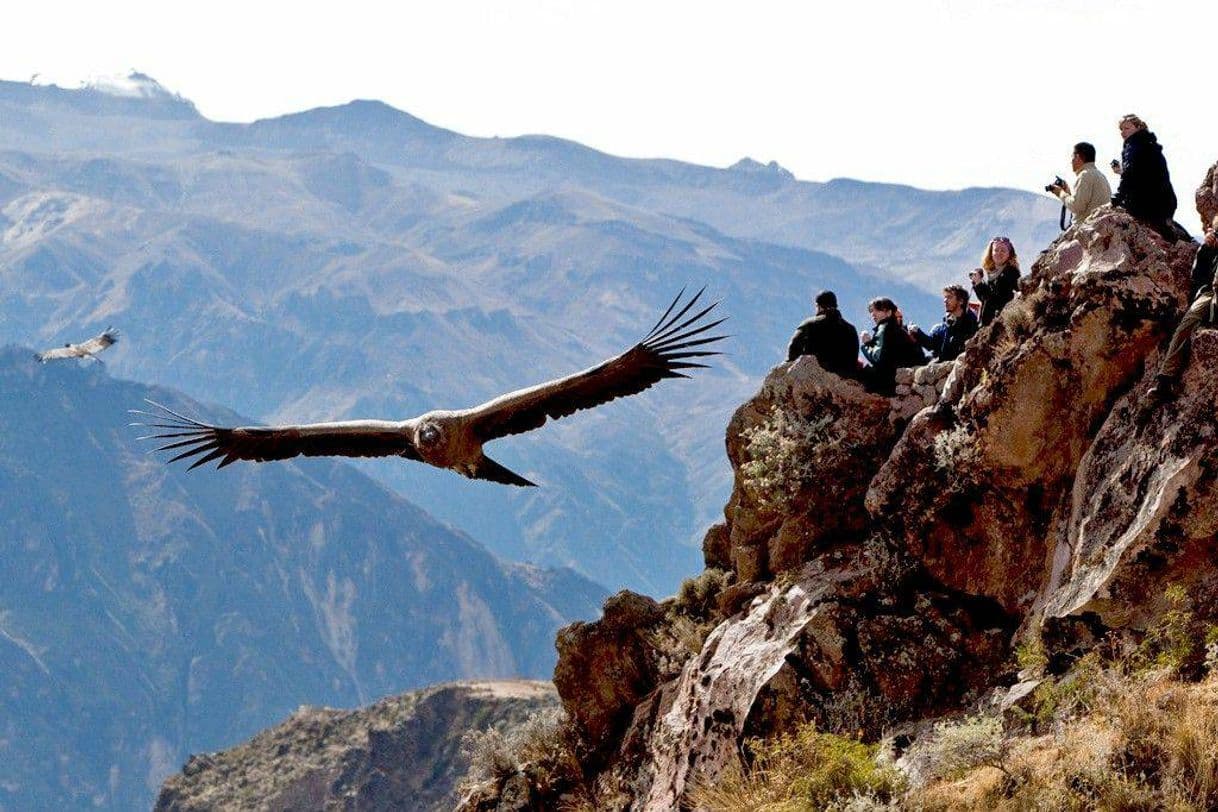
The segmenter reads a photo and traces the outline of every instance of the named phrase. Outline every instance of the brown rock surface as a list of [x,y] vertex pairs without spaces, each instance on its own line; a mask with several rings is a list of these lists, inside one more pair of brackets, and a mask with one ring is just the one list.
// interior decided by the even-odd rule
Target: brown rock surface
[[1046,576],[1047,540],[1052,514],[1071,486],[1076,468],[1115,400],[1141,376],[1146,356],[1164,340],[1185,304],[1193,245],[1163,246],[1150,231],[1119,210],[1109,210],[1069,230],[1037,260],[1024,283],[1021,298],[1005,309],[997,322],[979,335],[959,361],[962,386],[953,421],[927,412],[916,417],[871,485],[866,504],[874,518],[899,527],[906,545],[937,581],[966,593],[994,597],[1010,612],[1027,612]]
[[1211,223],[1214,217],[1218,215],[1218,162],[1208,170],[1204,180],[1195,194],[1196,206],[1203,225]]
[[1211,361],[1191,363],[1184,374],[1179,398],[1161,407],[1146,403],[1141,396],[1156,371],[1153,364],[1139,386],[1117,404],[1082,461],[1069,504],[1056,528],[1054,567],[1042,599],[1049,619],[1094,612],[1108,628],[1144,627],[1157,613],[1168,585],[1185,585],[1197,610],[1211,614],[1218,605],[1218,479],[1218,380],[1212,360],[1218,357],[1218,331],[1204,328],[1194,335],[1193,358]]
[[[736,474],[734,491],[726,508],[729,557],[739,582],[764,580],[779,572],[799,568],[821,542],[860,537],[867,524],[862,502],[873,471],[866,461],[884,459],[897,435],[889,420],[889,399],[866,392],[859,384],[824,371],[812,357],[804,356],[769,373],[758,395],[736,411],[727,430],[727,452]],[[760,441],[777,437],[779,445]]]
[[635,706],[656,687],[659,677],[658,653],[645,634],[663,619],[664,611],[653,599],[623,590],[606,601],[602,618],[597,622],[571,624],[560,631],[557,640],[559,659],[555,670],[554,683],[571,720],[588,750],[587,757],[592,763],[614,748],[631,719]]
[[462,733],[493,725],[518,724],[534,713],[557,706],[557,696],[549,683],[500,681],[443,685],[389,699],[356,711],[303,707],[284,723],[262,732],[248,742],[219,753],[191,756],[181,772],[165,781],[155,807],[159,811],[250,810],[269,812],[306,809],[417,810],[449,810],[456,804],[455,788],[468,766],[459,751]]

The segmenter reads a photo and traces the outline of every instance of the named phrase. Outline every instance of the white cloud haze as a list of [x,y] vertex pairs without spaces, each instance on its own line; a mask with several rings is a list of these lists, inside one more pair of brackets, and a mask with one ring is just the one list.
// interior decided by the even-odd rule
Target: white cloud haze
[[1077,139],[1095,142],[1103,163],[1119,153],[1118,116],[1139,112],[1163,142],[1181,203],[1180,219],[1196,229],[1192,195],[1205,169],[1218,158],[1213,94],[1215,13],[1212,4],[1135,0],[928,0],[838,3],[617,0],[611,3],[546,0],[377,3],[356,0],[340,3],[172,3],[125,0],[100,4],[46,1],[8,9],[0,44],[0,78],[25,80],[35,73],[69,87],[88,76],[139,69],[192,101],[213,120],[246,121],[364,97],[381,99],[437,125],[478,136],[553,133],[618,155],[674,158],[724,167],[743,156],[778,161],[805,180],[851,177],[937,188],[1000,185],[1039,191],[1056,173],[1069,177],[1069,148]]

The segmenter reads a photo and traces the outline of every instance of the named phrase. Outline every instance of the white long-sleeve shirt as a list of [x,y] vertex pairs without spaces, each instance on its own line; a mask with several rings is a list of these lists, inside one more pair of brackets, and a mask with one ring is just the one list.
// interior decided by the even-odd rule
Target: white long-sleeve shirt
[[1084,219],[1095,209],[1110,202],[1112,195],[1111,187],[1108,181],[1092,162],[1087,162],[1078,170],[1073,194],[1067,194],[1059,192],[1058,196],[1073,215],[1076,222]]

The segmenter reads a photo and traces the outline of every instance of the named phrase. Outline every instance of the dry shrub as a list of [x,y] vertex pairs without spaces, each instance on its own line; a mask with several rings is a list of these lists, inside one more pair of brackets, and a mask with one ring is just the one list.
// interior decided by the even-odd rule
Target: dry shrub
[[955,721],[938,723],[934,728],[932,745],[927,755],[937,777],[951,777],[963,775],[972,769],[981,766],[994,767],[1005,773],[1009,772],[1006,765],[1009,743],[1003,728],[1002,720],[998,716],[978,714]]
[[518,773],[526,773],[530,783],[543,795],[569,788],[581,789],[582,773],[576,754],[574,735],[563,710],[550,709],[533,713],[523,722],[505,731],[495,728],[470,731],[462,736],[461,753],[469,762],[469,768],[459,785],[459,792],[464,795],[485,782],[499,782]]
[[935,467],[939,472],[950,473],[968,470],[977,458],[976,439],[965,425],[960,424],[947,431],[941,432],[934,437],[933,458]]
[[709,568],[697,576],[683,581],[676,595],[673,608],[678,612],[686,616],[700,619],[709,617],[716,608],[716,597],[729,584],[730,576],[725,570]]
[[828,430],[833,421],[828,415],[807,421],[775,407],[765,422],[742,431],[748,459],[740,468],[743,483],[760,505],[776,509],[788,508],[804,488],[814,482],[818,470],[815,462],[818,450],[829,441]]
[[[1092,700],[1074,718],[1060,717],[1054,734],[1027,737],[1011,743],[1005,761],[1006,774],[983,783],[979,769],[968,773],[963,780],[928,785],[903,800],[907,807],[927,810],[950,809],[1021,810],[1031,809],[1218,810],[1218,677],[1194,685],[1174,679],[1169,671],[1135,673],[1112,667],[1095,678]],[[964,790],[970,783],[985,786],[970,797]]]
[[766,740],[752,739],[746,745],[752,757],[749,767],[738,766],[713,782],[699,783],[690,790],[689,800],[694,808],[720,812],[767,810],[774,812],[811,812],[815,810],[883,810],[903,790],[903,778],[894,768],[877,763],[877,745],[867,745],[855,739],[819,732],[809,723],[789,734]]

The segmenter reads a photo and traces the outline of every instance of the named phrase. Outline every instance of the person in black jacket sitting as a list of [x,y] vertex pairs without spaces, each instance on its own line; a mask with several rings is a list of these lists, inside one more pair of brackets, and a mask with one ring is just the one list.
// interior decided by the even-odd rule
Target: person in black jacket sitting
[[953,361],[963,350],[965,343],[975,334],[979,327],[977,318],[969,308],[969,292],[961,285],[952,285],[943,289],[945,314],[943,322],[934,326],[929,334],[925,333],[916,325],[910,325],[909,334],[921,347],[929,351],[939,362]]
[[828,290],[819,292],[815,298],[816,315],[803,321],[796,330],[788,346],[787,361],[790,362],[803,355],[813,355],[823,369],[845,377],[856,377],[858,368],[859,339],[854,326],[844,319],[839,310],[835,294]]
[[897,305],[889,298],[882,297],[871,300],[867,310],[875,323],[875,334],[865,331],[860,334],[863,355],[870,364],[861,371],[864,384],[869,391],[891,396],[895,391],[895,377],[897,368],[919,366],[926,362],[921,349],[899,321]]
[[1148,130],[1146,123],[1136,115],[1130,114],[1120,119],[1118,126],[1124,142],[1119,168],[1120,182],[1112,201],[1113,205],[1123,208],[1136,218],[1145,222],[1167,239],[1174,241],[1178,236],[1172,219],[1177,207],[1177,199],[1172,186],[1163,150],[1154,133]]
[[1017,256],[1013,245],[1008,237],[995,237],[988,245],[982,261],[982,267],[969,273],[973,288],[981,304],[981,308],[978,321],[980,326],[984,327],[993,321],[1004,306],[1013,299],[1017,290],[1020,273]]

